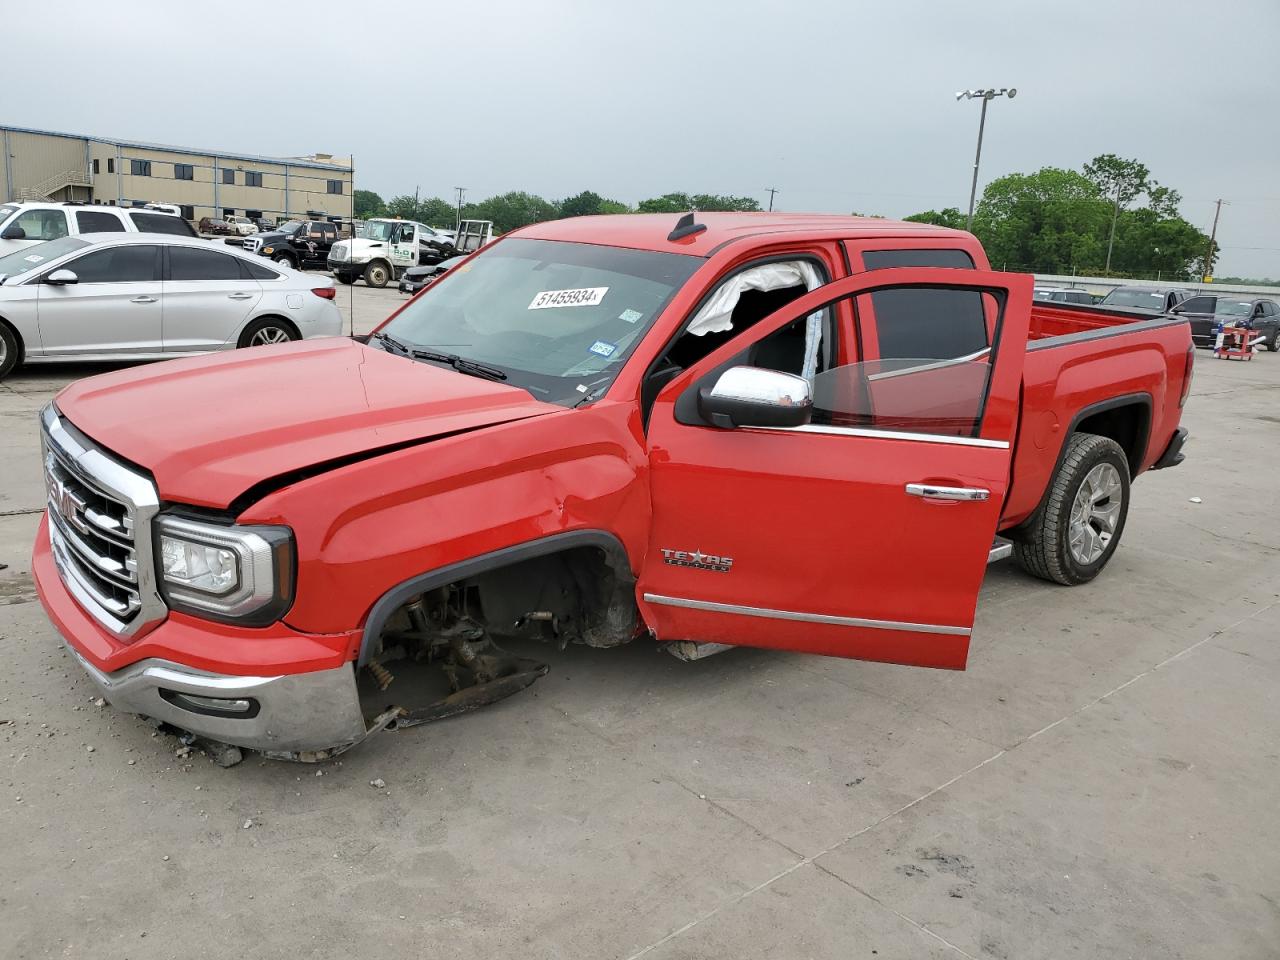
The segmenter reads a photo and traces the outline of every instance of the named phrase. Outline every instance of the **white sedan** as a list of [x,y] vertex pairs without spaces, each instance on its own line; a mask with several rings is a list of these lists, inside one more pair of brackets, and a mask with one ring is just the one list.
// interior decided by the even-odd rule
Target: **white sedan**
[[96,233],[53,240],[0,257],[0,379],[21,363],[87,360],[152,360],[340,334],[342,325],[333,279],[308,275],[206,240],[147,233]]

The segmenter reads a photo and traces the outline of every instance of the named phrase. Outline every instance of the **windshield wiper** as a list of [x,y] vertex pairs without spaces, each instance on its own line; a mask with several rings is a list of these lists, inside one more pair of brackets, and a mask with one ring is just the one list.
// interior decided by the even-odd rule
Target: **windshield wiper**
[[467,359],[455,354],[448,354],[416,349],[411,349],[409,355],[417,359],[446,363],[458,371],[463,373],[497,381],[504,381],[508,379],[508,375],[502,370]]
[[372,338],[376,339],[402,354],[406,356],[412,356],[411,351],[409,347],[387,334],[381,332],[377,332],[372,335]]

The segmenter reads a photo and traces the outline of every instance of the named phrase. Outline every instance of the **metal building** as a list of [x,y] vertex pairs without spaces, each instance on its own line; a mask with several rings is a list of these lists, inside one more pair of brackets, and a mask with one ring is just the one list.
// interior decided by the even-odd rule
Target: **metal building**
[[290,217],[349,217],[352,209],[353,166],[350,160],[321,153],[306,157],[284,158],[202,150],[0,125],[3,146],[1,187],[5,200],[50,200],[140,206],[151,201],[177,204],[189,221],[208,216],[240,215],[281,220]]

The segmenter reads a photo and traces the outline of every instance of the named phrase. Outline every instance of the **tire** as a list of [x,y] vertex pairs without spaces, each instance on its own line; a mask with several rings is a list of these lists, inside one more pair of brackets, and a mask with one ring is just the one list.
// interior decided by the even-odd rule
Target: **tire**
[[1270,341],[1267,345],[1269,352],[1280,352],[1280,330],[1277,330],[1273,335]]
[[272,258],[273,262],[286,266],[292,269],[298,269],[298,265],[294,258],[287,254],[278,254]]
[[[1022,568],[1038,578],[1069,586],[1087,583],[1096,577],[1115,552],[1124,530],[1130,498],[1129,462],[1121,446],[1110,438],[1079,432],[1069,438],[1063,459],[1052,479],[1046,499],[1014,546],[1014,557]],[[1084,517],[1085,523],[1073,524],[1073,514]],[[1088,480],[1090,488],[1082,490]]]
[[238,348],[269,345],[300,340],[300,335],[290,322],[274,317],[263,317],[251,322],[242,333],[237,344]]
[[335,273],[334,275],[339,282],[346,285],[354,284],[356,277],[352,275],[344,273]]
[[368,286],[376,288],[385,288],[391,277],[391,270],[383,261],[374,261],[368,265],[364,273],[363,278]]
[[23,351],[21,342],[16,333],[4,323],[0,323],[0,380],[17,368],[21,361]]

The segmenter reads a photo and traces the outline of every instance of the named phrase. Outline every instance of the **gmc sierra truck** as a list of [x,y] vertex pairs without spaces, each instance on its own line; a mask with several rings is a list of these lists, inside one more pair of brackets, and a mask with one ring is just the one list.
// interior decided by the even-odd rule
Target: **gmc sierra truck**
[[526,688],[548,667],[503,649],[523,637],[601,647],[650,641],[687,660],[741,645],[949,669],[964,668],[986,565],[1010,553],[1032,575],[1069,586],[1093,580],[1118,549],[1136,476],[1180,462],[1193,352],[1185,319],[1032,300],[1032,277],[992,272],[980,244],[967,232],[886,220],[781,214],[592,217],[529,226],[491,244],[404,305],[368,340],[312,340],[103,374],[66,387],[42,413],[48,505],[34,548],[33,568],[43,607],[97,688],[117,708],[147,716],[226,749],[229,743],[293,761],[327,759],[377,731],[448,717]]

